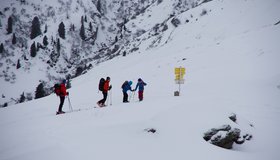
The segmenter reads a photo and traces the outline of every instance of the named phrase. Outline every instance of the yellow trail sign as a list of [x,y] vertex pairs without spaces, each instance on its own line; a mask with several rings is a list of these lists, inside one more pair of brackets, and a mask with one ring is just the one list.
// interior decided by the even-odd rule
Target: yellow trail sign
[[174,71],[175,75],[175,83],[179,85],[179,91],[177,91],[173,94],[176,96],[180,96],[179,95],[181,88],[181,84],[184,84],[184,76],[186,71],[185,68],[181,67],[177,68],[176,67]]
[[175,68],[175,74],[178,75],[178,74],[185,75],[185,68],[179,67],[181,68]]
[[175,76],[175,80],[179,80],[183,79],[183,75],[177,74]]

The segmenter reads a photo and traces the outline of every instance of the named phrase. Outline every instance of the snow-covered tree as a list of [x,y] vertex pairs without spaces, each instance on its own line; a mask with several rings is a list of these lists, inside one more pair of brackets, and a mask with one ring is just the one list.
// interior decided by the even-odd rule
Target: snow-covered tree
[[84,24],[84,18],[85,17],[81,16],[81,24]]
[[99,0],[97,2],[96,8],[97,6],[97,10],[99,11],[100,14],[102,12],[101,7],[101,1]]
[[59,35],[62,39],[65,39],[65,26],[63,22],[62,21],[59,25],[58,31]]
[[92,32],[93,31],[93,27],[91,21],[89,24],[89,31]]
[[85,32],[84,23],[82,23],[80,30],[80,36],[82,40],[85,40],[86,39]]
[[43,43],[45,47],[46,46],[50,43],[48,43],[48,39],[46,35],[45,35],[43,39]]
[[8,19],[7,33],[8,34],[12,33],[13,31],[13,19],[11,15]]
[[3,53],[4,51],[4,47],[2,42],[0,45],[0,53]]
[[35,57],[37,53],[36,45],[35,42],[31,45],[30,50],[31,57]]
[[61,48],[60,39],[58,37],[56,46],[57,48],[57,52],[60,53]]
[[84,18],[85,17],[81,16],[81,22],[80,35],[81,39],[84,40],[86,39],[85,32],[84,22]]
[[42,81],[37,87],[35,93],[35,99],[41,98],[45,96],[46,96],[46,92],[44,88],[44,84]]
[[84,21],[87,22],[87,16],[85,15]]
[[17,40],[15,34],[16,33],[13,33],[12,42],[12,44],[16,44]]
[[21,103],[25,102],[26,98],[24,92],[20,95],[19,103]]
[[46,24],[45,27],[44,33],[47,33],[47,30],[48,28]]
[[31,30],[30,38],[33,39],[40,35],[41,35],[41,31],[39,19],[36,15],[33,19],[32,23]]
[[16,68],[19,69],[21,67],[20,60],[18,59]]
[[76,25],[72,24],[71,23],[69,31],[70,30],[71,31],[75,31],[75,26]]

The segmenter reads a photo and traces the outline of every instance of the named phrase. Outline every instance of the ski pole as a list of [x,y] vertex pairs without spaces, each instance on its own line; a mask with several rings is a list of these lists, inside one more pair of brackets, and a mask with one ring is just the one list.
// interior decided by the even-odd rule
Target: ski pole
[[110,105],[112,105],[112,91],[110,91]]
[[110,91],[107,92],[107,97],[105,103],[104,103],[107,107],[108,105],[109,102],[108,102],[110,98],[109,94],[110,92]]
[[133,100],[134,102],[135,92],[136,91],[133,91],[132,101]]
[[131,101],[132,93],[133,92],[130,92],[129,97],[129,101]]
[[68,98],[69,105],[69,109],[72,113],[73,109],[70,101],[69,95],[67,96]]

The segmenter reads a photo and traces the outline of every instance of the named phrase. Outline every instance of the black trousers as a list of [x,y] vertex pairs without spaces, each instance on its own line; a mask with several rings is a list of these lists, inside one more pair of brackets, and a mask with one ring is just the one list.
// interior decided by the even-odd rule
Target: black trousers
[[65,100],[65,96],[60,96],[60,103],[58,111],[59,112],[63,111],[62,110],[63,105]]
[[108,93],[109,92],[104,92],[103,90],[102,95],[103,93],[103,100],[102,98],[99,102],[98,100],[98,103],[104,105],[106,101]]
[[128,102],[128,94],[125,92],[123,92],[123,102]]

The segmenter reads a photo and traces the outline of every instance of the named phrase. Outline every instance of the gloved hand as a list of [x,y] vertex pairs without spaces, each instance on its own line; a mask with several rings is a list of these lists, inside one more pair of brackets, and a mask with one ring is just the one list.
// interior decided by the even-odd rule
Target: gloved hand
[[109,90],[111,90],[112,86],[111,84],[109,87]]
[[69,92],[67,92],[67,95],[69,95]]

